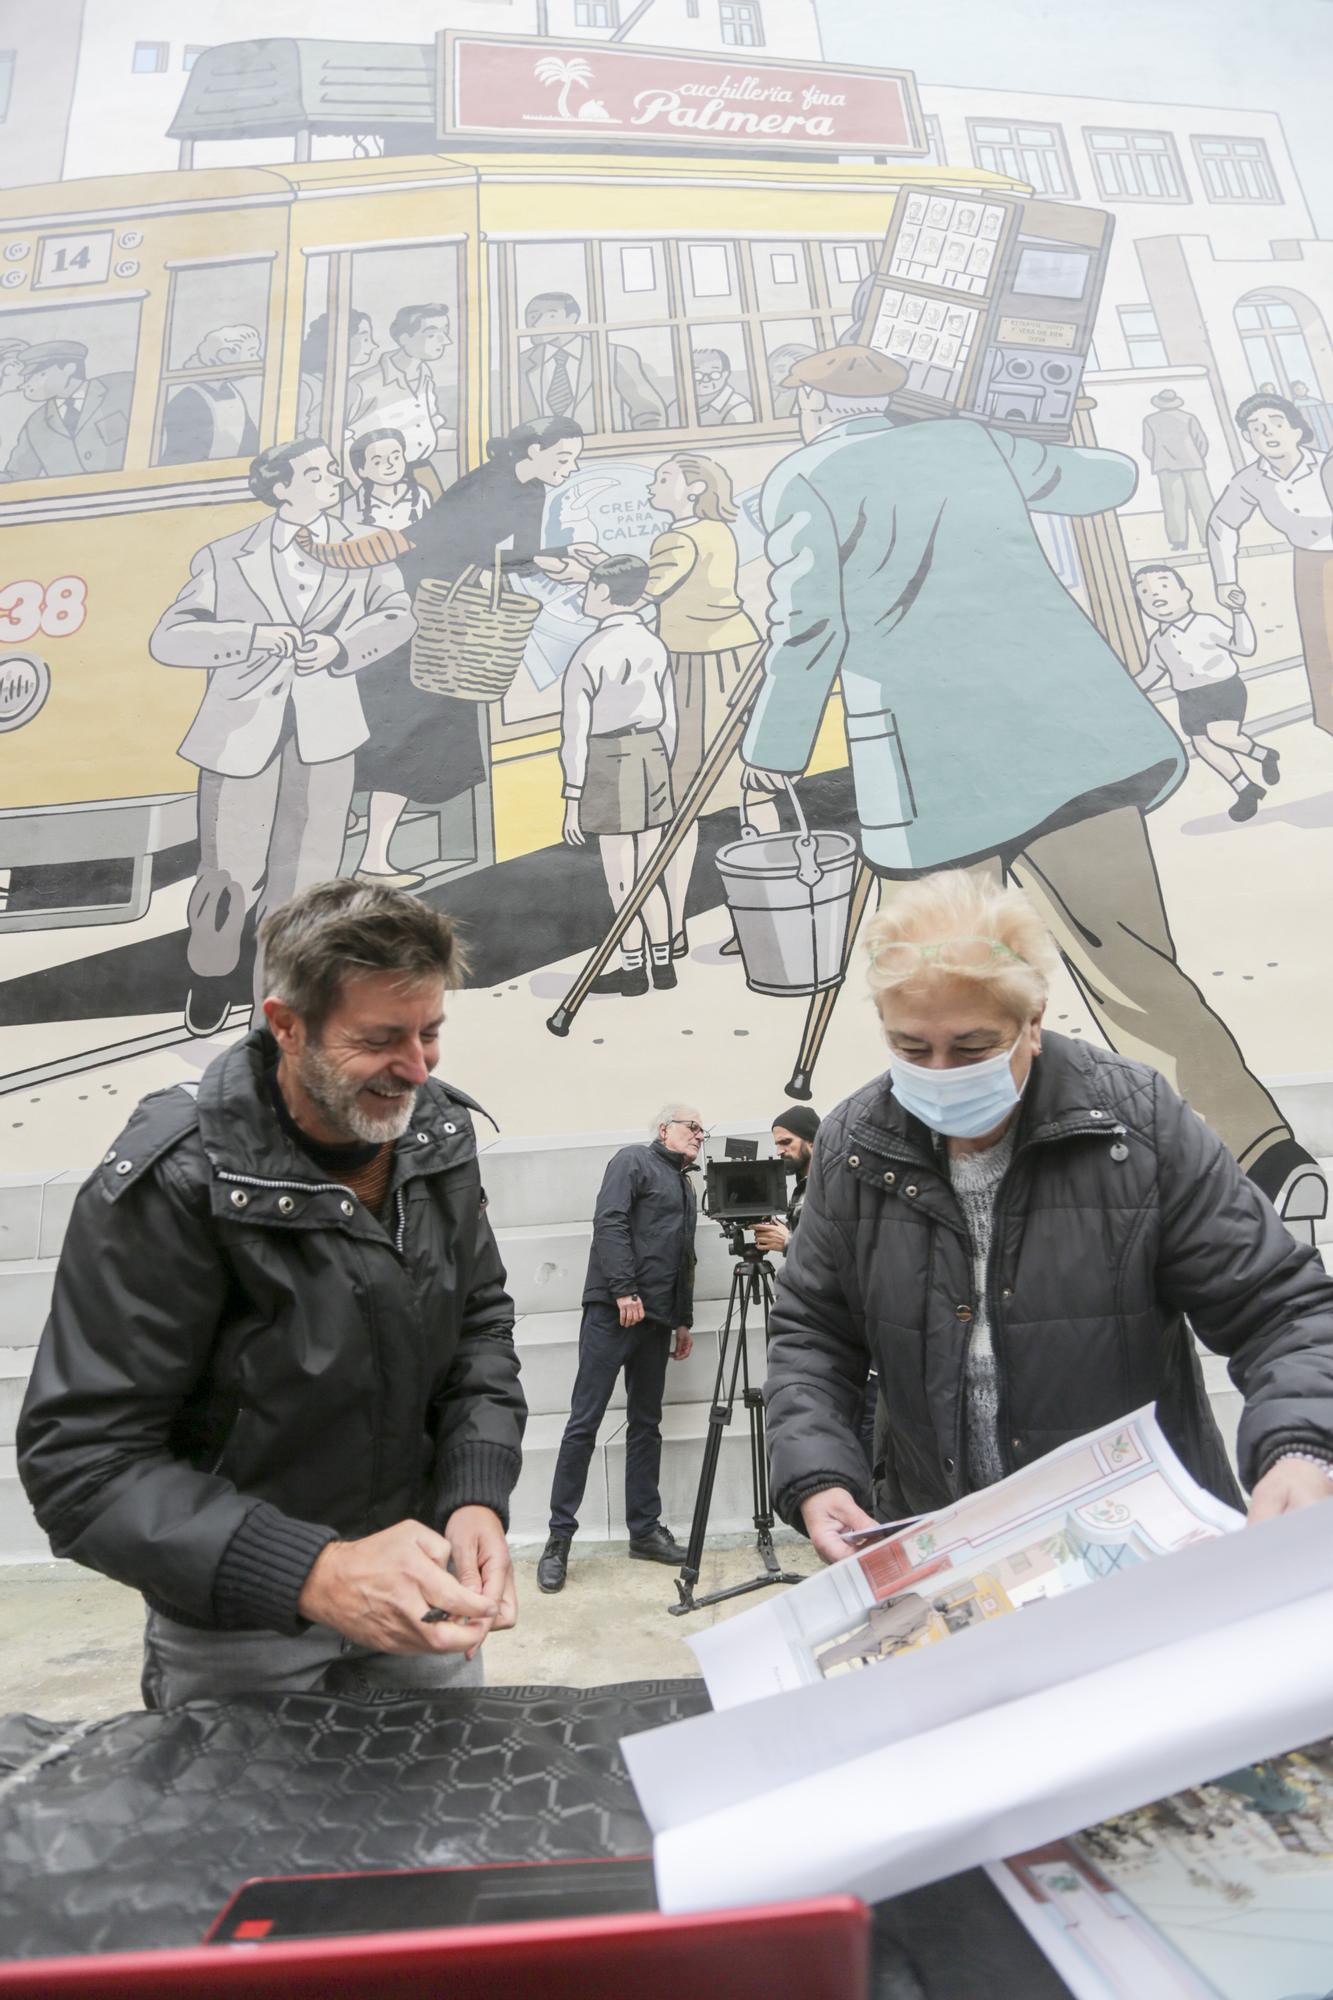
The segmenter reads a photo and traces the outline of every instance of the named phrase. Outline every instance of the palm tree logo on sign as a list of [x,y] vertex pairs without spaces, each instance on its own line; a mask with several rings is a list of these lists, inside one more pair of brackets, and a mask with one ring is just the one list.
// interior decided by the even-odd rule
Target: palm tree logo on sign
[[555,114],[525,113],[525,119],[531,122],[580,122],[619,123],[599,100],[588,97],[575,112],[571,106],[571,93],[577,87],[587,90],[591,87],[594,77],[591,65],[584,59],[547,56],[535,63],[534,76],[545,86],[557,88],[559,92]]

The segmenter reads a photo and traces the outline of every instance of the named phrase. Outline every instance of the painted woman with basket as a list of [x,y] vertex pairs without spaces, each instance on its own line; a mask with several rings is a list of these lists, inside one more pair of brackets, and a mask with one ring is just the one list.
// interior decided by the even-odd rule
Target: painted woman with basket
[[372,825],[377,837],[358,878],[412,887],[421,877],[391,868],[388,844],[408,801],[438,807],[484,781],[487,769],[483,735],[483,703],[500,698],[513,678],[540,601],[505,587],[513,576],[540,569],[555,577],[568,572],[568,555],[540,550],[547,492],[564,484],[578,466],[584,431],[574,420],[558,418],[490,440],[486,462],[454,484],[415,524],[405,530],[383,529],[339,543],[314,544],[311,553],[338,568],[357,568],[394,560],[421,611],[421,643],[403,648],[359,683],[371,737],[358,755],[357,782],[373,791]]

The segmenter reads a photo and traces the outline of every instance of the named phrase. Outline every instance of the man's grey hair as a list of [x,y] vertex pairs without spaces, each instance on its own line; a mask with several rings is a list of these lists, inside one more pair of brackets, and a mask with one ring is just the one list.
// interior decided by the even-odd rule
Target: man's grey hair
[[664,1105],[655,1118],[651,1128],[653,1136],[663,1127],[679,1119],[703,1122],[695,1105],[679,1101],[672,1101]]
[[293,1009],[316,1036],[338,1003],[343,983],[348,977],[385,972],[397,974],[406,982],[439,977],[448,989],[460,986],[467,968],[466,956],[448,917],[413,895],[397,889],[340,879],[311,886],[265,917],[258,930],[267,992]]

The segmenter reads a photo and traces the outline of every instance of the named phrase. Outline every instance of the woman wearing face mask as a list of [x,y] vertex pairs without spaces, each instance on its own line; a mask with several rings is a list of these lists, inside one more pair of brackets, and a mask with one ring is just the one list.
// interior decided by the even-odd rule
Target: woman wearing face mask
[[[1238,1497],[1184,1316],[1209,1347],[1230,1357],[1232,1378],[1247,1400],[1238,1441],[1254,1519],[1333,1496],[1333,1287],[1312,1247],[1298,1244],[1201,1119],[1148,1066],[1052,1032],[1042,1024],[1055,950],[1027,898],[956,870],[901,886],[868,929],[870,984],[889,1048],[889,1072],[848,1099],[820,1124],[801,1221],[779,1280],[766,1393],[773,1493],[778,1511],[832,1561],[844,1553],[844,1529],[938,1508],[1149,1402],[1192,1475],[1233,1505]],[[877,1493],[856,1434],[868,1363],[880,1371]]]

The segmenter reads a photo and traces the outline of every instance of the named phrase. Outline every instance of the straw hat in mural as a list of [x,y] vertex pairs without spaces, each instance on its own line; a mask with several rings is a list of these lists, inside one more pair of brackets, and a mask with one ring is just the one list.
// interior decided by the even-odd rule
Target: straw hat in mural
[[1154,394],[1150,400],[1154,406],[1162,409],[1181,407],[1184,399],[1173,389],[1168,387]]
[[866,345],[846,344],[813,354],[796,362],[784,377],[780,386],[786,388],[807,387],[830,395],[869,399],[888,396],[907,383],[907,371],[899,362]]

